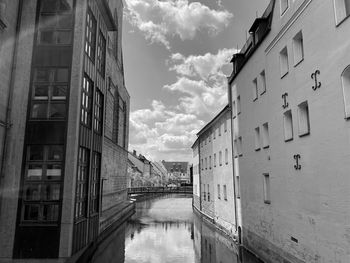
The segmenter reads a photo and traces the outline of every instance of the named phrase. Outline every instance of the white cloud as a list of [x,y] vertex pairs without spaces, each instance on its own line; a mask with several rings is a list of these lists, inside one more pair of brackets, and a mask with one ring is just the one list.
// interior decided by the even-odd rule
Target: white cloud
[[179,36],[182,40],[189,39],[193,39],[199,30],[207,30],[212,34],[216,34],[229,25],[230,19],[234,16],[226,10],[214,10],[198,2],[189,3],[189,0],[166,0],[162,1],[156,0],[126,0],[126,17],[131,24],[136,27],[145,34],[146,39],[150,40],[152,43],[156,42],[164,45],[170,50],[170,44],[168,40],[168,36]]

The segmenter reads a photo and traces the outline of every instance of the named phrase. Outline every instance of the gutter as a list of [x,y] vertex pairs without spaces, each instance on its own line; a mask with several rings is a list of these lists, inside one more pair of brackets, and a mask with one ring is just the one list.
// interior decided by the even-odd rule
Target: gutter
[[17,67],[18,45],[20,32],[21,22],[21,16],[23,8],[23,0],[19,0],[18,6],[17,23],[16,23],[14,48],[12,58],[11,73],[9,89],[9,93],[7,102],[6,117],[5,122],[1,126],[5,127],[5,131],[4,135],[3,144],[2,157],[0,165],[0,214],[1,212],[2,191],[3,193],[2,186],[2,180],[5,176],[5,166],[8,144],[8,139],[9,131],[12,125],[11,121],[12,105],[14,86],[15,78],[15,74]]

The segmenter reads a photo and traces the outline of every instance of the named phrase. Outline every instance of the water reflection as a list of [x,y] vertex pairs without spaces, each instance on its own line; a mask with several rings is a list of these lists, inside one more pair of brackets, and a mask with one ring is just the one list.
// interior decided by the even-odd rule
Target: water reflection
[[219,234],[210,226],[203,222],[200,218],[194,215],[192,209],[192,199],[187,196],[176,196],[166,196],[155,198],[151,200],[143,201],[136,204],[136,212],[130,220],[126,223],[100,246],[94,256],[92,262],[141,263],[230,263],[254,263],[261,262],[246,252],[238,253],[237,248],[232,241]]

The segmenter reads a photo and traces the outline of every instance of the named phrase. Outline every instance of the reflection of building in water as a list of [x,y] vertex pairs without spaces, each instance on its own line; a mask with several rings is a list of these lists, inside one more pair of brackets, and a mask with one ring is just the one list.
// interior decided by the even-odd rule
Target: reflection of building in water
[[194,221],[193,227],[194,235],[194,243],[195,259],[195,263],[196,263],[200,262],[201,258],[201,236],[202,226],[200,218],[196,216],[195,215],[193,219]]

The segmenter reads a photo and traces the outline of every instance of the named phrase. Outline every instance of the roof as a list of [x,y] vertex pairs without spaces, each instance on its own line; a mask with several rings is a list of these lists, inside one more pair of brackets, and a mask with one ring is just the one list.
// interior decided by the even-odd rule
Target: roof
[[[188,166],[188,162],[183,162],[169,161],[171,162],[162,161],[163,165],[164,165],[168,172],[177,172],[175,171],[182,172],[187,172]],[[179,170],[173,170],[174,168]],[[180,166],[180,169],[179,168]]]
[[197,134],[197,136],[200,136],[202,134],[214,123],[222,116],[222,114],[229,110],[229,105],[226,105],[213,119],[200,130]]

